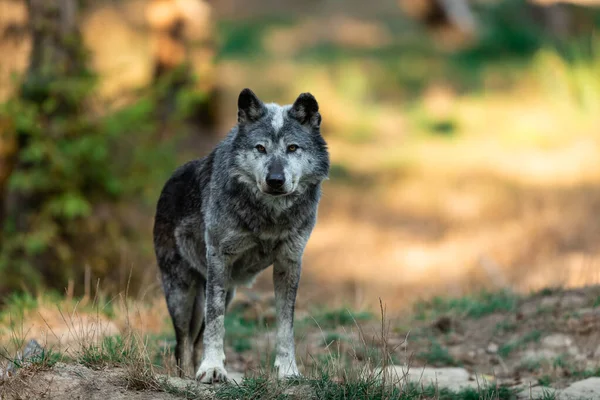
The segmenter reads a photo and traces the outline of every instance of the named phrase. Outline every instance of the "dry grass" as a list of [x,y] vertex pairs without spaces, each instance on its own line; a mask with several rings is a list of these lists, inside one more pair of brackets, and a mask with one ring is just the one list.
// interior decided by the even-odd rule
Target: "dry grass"
[[[126,389],[136,391],[162,391],[164,386],[158,378],[158,372],[170,372],[172,368],[169,351],[163,349],[165,365],[155,365],[151,358],[158,350],[155,338],[151,337],[152,330],[146,330],[149,325],[153,330],[164,329],[162,322],[159,328],[155,316],[161,313],[160,306],[127,299],[125,294],[107,302],[100,302],[97,297],[88,303],[40,295],[35,298],[35,303],[16,316],[8,312],[2,315],[1,324],[3,335],[0,340],[5,365],[12,360],[12,356],[21,350],[26,342],[31,339],[39,340],[45,352],[42,357],[22,365],[15,377],[9,379],[0,386],[0,398],[5,395],[12,399],[20,391],[30,389],[39,394],[36,387],[40,383],[35,376],[51,368],[58,362],[78,364],[93,370],[118,369],[123,371],[121,378]],[[106,309],[110,309],[109,316]]]

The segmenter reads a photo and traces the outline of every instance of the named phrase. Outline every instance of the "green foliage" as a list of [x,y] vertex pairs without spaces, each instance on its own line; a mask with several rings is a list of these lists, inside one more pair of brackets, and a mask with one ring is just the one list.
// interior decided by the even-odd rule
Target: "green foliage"
[[224,59],[231,58],[254,58],[264,56],[265,52],[263,44],[263,40],[268,31],[274,27],[290,25],[293,21],[288,18],[276,17],[266,17],[266,18],[243,20],[220,21],[218,28],[220,36],[224,39],[220,43],[219,56]]
[[[24,312],[37,309],[39,303],[39,299],[28,292],[13,292],[7,296],[7,298],[0,314],[0,321],[4,321],[9,317],[13,318],[18,317],[22,317]],[[60,298],[56,293],[50,293],[47,298],[55,300],[58,302]]]
[[[106,277],[113,266],[121,262],[123,244],[136,242],[137,237],[118,214],[127,201],[153,203],[164,179],[176,164],[173,139],[158,142],[156,116],[158,94],[149,91],[137,101],[122,108],[99,115],[89,103],[96,87],[96,80],[92,72],[83,67],[66,73],[57,70],[50,80],[45,76],[30,74],[21,86],[21,94],[0,105],[0,120],[9,120],[20,145],[15,168],[9,180],[9,196],[12,200],[3,227],[0,272],[3,276],[0,292],[24,288],[32,290],[50,285],[62,290],[70,278],[82,282],[84,266],[90,266],[94,277]],[[78,62],[85,65],[85,57]]]
[[476,45],[460,54],[461,58],[468,61],[476,62],[496,60],[504,60],[508,57],[522,57],[531,56],[547,39],[542,26],[534,21],[533,16],[527,9],[526,0],[503,0],[505,1],[491,3],[480,6],[478,13],[481,20],[481,27],[483,32]]

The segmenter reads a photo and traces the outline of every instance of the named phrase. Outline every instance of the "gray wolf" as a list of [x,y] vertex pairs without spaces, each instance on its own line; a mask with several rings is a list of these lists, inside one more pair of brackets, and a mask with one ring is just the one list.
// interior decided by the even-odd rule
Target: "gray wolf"
[[193,367],[196,371],[196,379],[203,383],[224,382],[227,378],[224,349],[224,314],[235,293],[236,286],[250,284],[257,274],[272,265],[276,308],[277,333],[275,365],[279,378],[299,375],[296,362],[293,329],[294,310],[303,252],[316,221],[322,183],[329,174],[329,156],[326,143],[320,132],[321,118],[317,101],[310,93],[301,93],[292,105],[265,104],[249,89],[244,89],[238,97],[238,123],[207,157],[186,163],[176,170],[165,185],[158,201],[154,227],[154,246],[168,308],[176,335],[176,361],[182,376]]

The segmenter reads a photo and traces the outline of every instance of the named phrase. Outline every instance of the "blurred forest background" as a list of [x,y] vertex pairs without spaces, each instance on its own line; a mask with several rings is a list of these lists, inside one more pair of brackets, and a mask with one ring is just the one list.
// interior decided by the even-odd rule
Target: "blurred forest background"
[[[331,180],[326,182],[318,223],[307,250],[299,303],[365,307],[378,304],[378,297],[397,308],[437,293],[457,295],[483,288],[511,288],[522,292],[550,286],[572,286],[600,283],[600,38],[600,3],[595,1],[455,0],[315,0],[297,1],[253,0],[0,0],[0,298],[23,291],[36,293],[48,289],[77,296],[124,292],[140,297],[161,293],[151,240],[154,207],[163,184],[178,164],[206,154],[235,123],[237,94],[249,86],[264,100],[289,104],[300,92],[311,91],[322,105],[323,131],[332,152]],[[258,289],[270,289],[269,271],[258,281]]]

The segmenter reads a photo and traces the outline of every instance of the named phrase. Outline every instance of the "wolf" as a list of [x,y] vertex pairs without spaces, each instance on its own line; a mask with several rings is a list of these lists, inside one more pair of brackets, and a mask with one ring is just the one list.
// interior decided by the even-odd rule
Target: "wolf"
[[294,311],[304,249],[316,222],[322,182],[328,177],[330,161],[326,142],[321,134],[321,117],[317,100],[309,93],[301,93],[292,105],[265,104],[249,89],[243,89],[238,98],[237,123],[208,156],[187,163],[177,169],[165,184],[158,200],[153,232],[155,252],[168,308],[176,336],[175,356],[181,377],[194,367],[197,380],[204,383],[223,382],[227,380],[224,349],[224,314],[234,295],[237,286],[250,284],[258,273],[272,265],[277,321],[275,368],[281,378],[299,375],[296,362],[293,329]]

